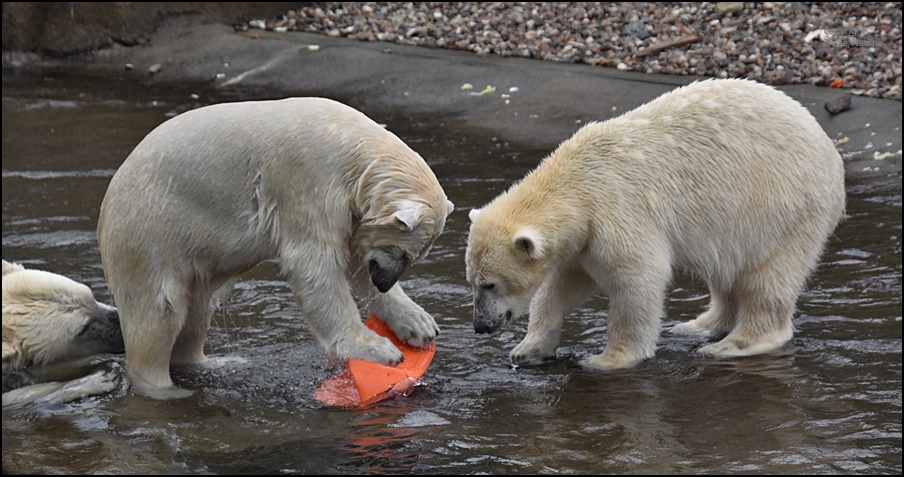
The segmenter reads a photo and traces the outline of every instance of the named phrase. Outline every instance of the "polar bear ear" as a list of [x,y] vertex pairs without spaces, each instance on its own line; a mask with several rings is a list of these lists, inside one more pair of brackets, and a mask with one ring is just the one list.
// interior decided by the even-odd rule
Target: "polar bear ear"
[[393,217],[397,220],[403,229],[410,231],[417,227],[422,217],[423,205],[419,203],[411,201],[405,201],[399,205],[399,209],[393,213]]
[[2,275],[6,275],[10,273],[26,270],[20,264],[7,262],[6,260],[2,260]]
[[534,260],[542,258],[546,252],[545,241],[541,235],[536,231],[532,229],[520,229],[515,235],[513,241],[513,246],[518,253],[522,253]]
[[446,201],[447,211],[447,216],[451,214],[454,210],[454,203],[447,199]]
[[482,210],[481,209],[475,208],[476,209],[471,209],[469,213],[469,218],[471,222],[475,222]]

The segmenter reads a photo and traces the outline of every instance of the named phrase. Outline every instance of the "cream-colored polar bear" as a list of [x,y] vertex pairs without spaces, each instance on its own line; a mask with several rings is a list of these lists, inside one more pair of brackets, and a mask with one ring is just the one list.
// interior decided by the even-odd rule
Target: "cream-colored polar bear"
[[776,349],[791,340],[794,304],[845,208],[844,169],[834,144],[804,107],[771,87],[744,80],[708,80],[681,87],[619,117],[600,123],[589,123],[561,145],[519,183],[480,210],[473,210],[466,257],[467,277],[474,290],[474,326],[477,333],[492,332],[509,320],[530,311],[527,337],[510,352],[513,364],[534,363],[553,357],[559,344],[563,316],[597,292],[609,294],[608,343],[603,353],[583,360],[583,366],[602,369],[628,367],[654,355],[667,288],[675,266],[694,274],[707,282],[712,295],[709,309],[693,321],[674,326],[675,333],[696,333],[725,338],[700,350],[718,357],[760,354]]
[[83,359],[106,353],[122,353],[124,349],[119,317],[115,308],[96,301],[93,293],[89,287],[63,276],[46,271],[26,269],[20,265],[2,260],[2,362],[3,392],[8,391],[7,376],[24,371],[39,375],[53,371],[54,367],[74,364]]
[[433,342],[438,331],[435,320],[405,294],[396,282],[414,261],[423,256],[441,232],[453,207],[426,162],[400,139],[358,111],[334,101],[320,98],[294,98],[281,100],[221,104],[197,109],[170,119],[147,135],[120,167],[110,183],[100,211],[98,238],[106,276],[121,316],[129,375],[141,393],[166,397],[186,394],[173,386],[169,371],[170,363],[197,363],[205,360],[203,345],[213,311],[241,274],[267,258],[276,257],[314,335],[329,354],[341,360],[356,358],[396,365],[403,355],[391,342],[365,327],[351,289],[404,341],[421,348]]

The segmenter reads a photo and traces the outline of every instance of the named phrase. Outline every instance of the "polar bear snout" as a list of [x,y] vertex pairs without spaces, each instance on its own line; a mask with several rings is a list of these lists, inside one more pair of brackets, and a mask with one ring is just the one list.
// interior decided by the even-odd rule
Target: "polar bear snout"
[[494,332],[513,319],[521,317],[524,313],[523,298],[518,294],[511,294],[512,287],[510,283],[481,281],[481,285],[473,286],[474,300],[474,307],[473,311],[475,332],[483,334]]
[[474,313],[474,328],[476,333],[482,334],[491,333],[496,331],[512,318],[513,314],[512,310],[506,310],[503,314],[502,312],[492,313],[487,313],[479,303],[475,300]]
[[369,260],[368,265],[368,270],[373,284],[381,293],[385,293],[391,289],[398,281],[403,274],[410,266],[413,261],[405,254],[397,258],[385,254],[381,254]]
[[110,353],[125,353],[125,348],[124,339],[122,334],[120,318],[118,311],[116,308],[101,304],[105,310],[102,320],[104,324],[102,338]]
[[98,302],[99,308],[77,335],[83,342],[83,346],[96,348],[96,352],[103,353],[125,353],[125,347],[118,310],[114,307],[112,307]]

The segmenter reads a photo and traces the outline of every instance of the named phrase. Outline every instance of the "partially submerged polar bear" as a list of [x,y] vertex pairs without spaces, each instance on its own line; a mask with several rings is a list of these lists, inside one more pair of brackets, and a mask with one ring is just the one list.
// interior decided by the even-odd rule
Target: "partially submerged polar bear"
[[743,80],[708,80],[681,87],[619,117],[600,123],[589,123],[561,145],[519,183],[480,210],[472,210],[466,261],[467,277],[474,290],[474,329],[479,333],[491,332],[530,309],[527,335],[509,355],[514,364],[531,364],[553,357],[559,344],[564,315],[598,291],[609,294],[608,343],[603,353],[585,359],[581,365],[603,369],[629,367],[654,355],[667,288],[675,266],[706,280],[712,294],[709,309],[693,321],[674,326],[672,332],[725,338],[699,350],[717,357],[753,355],[778,349],[792,338],[792,313],[799,295],[845,209],[844,168],[833,143],[805,108],[774,88]]
[[106,276],[121,316],[126,347],[127,371],[139,391],[159,398],[186,395],[172,384],[169,365],[204,362],[203,346],[213,311],[243,273],[265,259],[276,257],[311,330],[328,354],[341,360],[356,358],[392,365],[403,359],[399,348],[364,326],[352,294],[352,288],[400,339],[420,348],[430,345],[439,331],[434,319],[404,293],[396,282],[412,263],[425,254],[442,231],[453,207],[427,163],[405,143],[360,112],[338,102],[320,98],[294,98],[281,100],[219,104],[187,112],[167,121],[148,134],[114,174],[101,207],[97,234]]
[[2,260],[2,372],[4,393],[17,386],[8,386],[14,374],[24,372],[41,376],[55,371],[57,367],[73,365],[84,359],[103,354],[125,352],[118,313],[115,308],[97,301],[89,287],[61,275],[45,271],[26,269],[20,265]]

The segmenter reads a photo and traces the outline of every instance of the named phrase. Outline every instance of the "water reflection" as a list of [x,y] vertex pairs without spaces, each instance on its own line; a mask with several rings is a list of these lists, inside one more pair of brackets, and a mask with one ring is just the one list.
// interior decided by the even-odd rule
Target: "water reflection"
[[[434,118],[379,118],[379,111],[366,111],[402,137],[429,162],[457,207],[426,261],[417,264],[402,284],[410,296],[435,315],[441,329],[435,359],[421,386],[408,397],[363,411],[328,409],[311,397],[318,382],[336,374],[339,365],[325,358],[303,321],[276,263],[269,260],[247,274],[215,317],[207,341],[208,354],[216,359],[204,366],[174,369],[173,380],[197,393],[186,400],[159,403],[124,391],[59,406],[3,414],[3,468],[9,471],[59,473],[310,473],[315,474],[614,473],[685,474],[718,473],[901,473],[901,179],[849,181],[849,217],[838,229],[798,305],[795,340],[779,353],[738,360],[712,360],[695,353],[704,342],[663,332],[656,357],[631,370],[603,373],[579,369],[577,361],[601,351],[606,339],[606,298],[595,298],[566,318],[558,359],[546,366],[511,368],[507,355],[525,334],[524,320],[495,335],[475,335],[471,322],[471,297],[463,265],[470,208],[482,206],[539,162],[548,151],[524,150],[495,138],[444,130]],[[76,78],[12,78],[3,75],[3,258],[63,274],[89,285],[101,301],[113,302],[104,282],[94,229],[101,200],[113,171],[147,132],[171,115],[205,103],[246,98],[191,96],[192,91],[160,91]],[[664,328],[696,316],[707,305],[707,290],[700,283],[679,274],[669,298]]]

